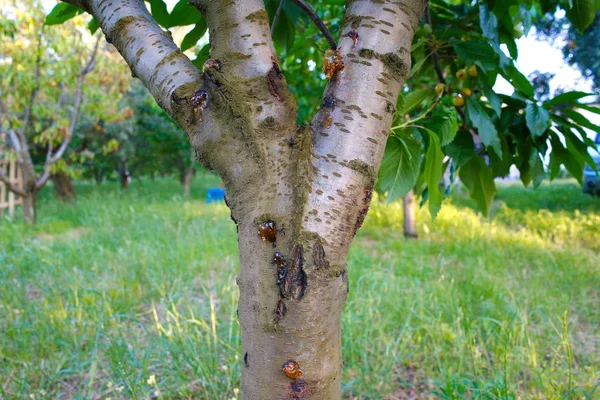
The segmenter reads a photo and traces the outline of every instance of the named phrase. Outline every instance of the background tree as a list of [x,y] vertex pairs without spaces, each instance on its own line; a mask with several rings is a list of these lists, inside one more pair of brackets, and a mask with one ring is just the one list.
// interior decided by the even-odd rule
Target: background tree
[[184,132],[177,125],[156,103],[141,84],[133,82],[130,90],[124,94],[119,103],[119,114],[99,121],[91,115],[85,120],[82,136],[79,140],[78,148],[84,148],[92,153],[93,157],[88,158],[83,165],[83,176],[101,182],[105,177],[112,178],[115,172],[124,189],[127,183],[128,176],[133,177],[164,175],[176,175],[182,184],[185,197],[189,194],[190,186],[194,173],[194,157]]
[[[244,353],[242,375],[244,398],[341,399],[340,313],[347,293],[346,263],[348,249],[367,212],[382,157],[379,189],[394,201],[416,186],[424,195],[434,216],[440,209],[443,191],[438,187],[446,167],[457,173],[485,212],[495,191],[492,177],[505,175],[512,164],[518,165],[524,183],[539,182],[543,174],[542,157],[552,142],[551,173],[562,163],[575,170],[585,162],[589,141],[578,133],[583,123],[573,106],[600,112],[597,108],[575,103],[586,94],[569,92],[542,104],[535,102],[533,86],[515,67],[516,37],[529,28],[533,8],[551,9],[561,5],[582,29],[590,23],[588,2],[483,2],[476,7],[460,2],[431,1],[425,24],[419,27],[427,2],[419,0],[391,1],[348,1],[342,20],[334,2],[318,6],[318,12],[338,22],[339,49],[321,29],[331,49],[324,54],[313,44],[305,74],[317,76],[326,91],[317,102],[306,101],[308,110],[297,113],[298,105],[284,77],[291,56],[289,33],[303,24],[300,11],[316,16],[303,0],[268,8],[289,22],[276,38],[286,44],[281,62],[270,39],[272,23],[262,0],[246,0],[242,2],[198,0],[192,2],[207,18],[181,0],[169,14],[163,1],[151,1],[151,16],[142,0],[116,4],[92,0],[70,1],[93,15],[106,35],[161,106],[184,129],[203,164],[219,173],[226,185],[228,206],[238,227],[241,266],[239,315]],[[196,24],[181,46],[190,47],[210,28],[210,50],[202,49],[193,64],[161,27]],[[498,95],[491,89],[499,74],[516,88],[513,96]],[[79,8],[60,4],[49,18],[82,12]],[[318,108],[310,125],[297,127],[298,116],[302,122]],[[396,101],[410,75],[409,89]],[[197,67],[209,53],[202,74]],[[510,57],[501,51],[502,43],[508,46]],[[323,65],[325,77],[313,67]],[[310,30],[300,36],[310,38]],[[314,91],[305,99],[315,99]]]
[[[46,184],[52,175],[60,172],[66,165],[63,159],[71,142],[84,101],[84,80],[96,66],[100,39],[91,37],[80,19],[58,29],[46,29],[43,24],[45,15],[39,1],[26,2],[12,2],[1,10],[3,20],[7,21],[1,33],[7,40],[3,40],[0,73],[2,80],[0,99],[1,131],[8,133],[9,142],[22,171],[23,183],[19,186],[12,185],[4,175],[0,173],[0,178],[10,190],[23,198],[23,214],[26,221],[35,222],[36,199],[39,192]],[[106,103],[93,102],[93,107],[110,113],[111,92],[106,85],[97,89],[103,93],[91,96],[92,102],[101,99]]]

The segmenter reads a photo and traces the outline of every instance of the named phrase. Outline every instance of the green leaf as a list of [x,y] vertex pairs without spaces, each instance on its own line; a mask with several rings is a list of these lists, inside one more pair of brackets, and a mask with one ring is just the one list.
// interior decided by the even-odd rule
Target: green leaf
[[536,104],[527,104],[525,111],[526,124],[531,133],[534,138],[542,136],[546,132],[550,125],[550,115],[548,111],[544,108]]
[[429,89],[418,89],[414,90],[404,97],[404,101],[402,109],[400,111],[401,115],[405,115],[408,114],[417,107],[422,104],[425,100],[433,95],[433,91]]
[[496,94],[490,87],[485,87],[484,90],[485,97],[487,98],[490,104],[498,117],[502,116],[501,115],[502,109],[502,101],[501,97]]
[[511,83],[516,90],[524,94],[528,98],[532,99],[534,95],[534,89],[530,81],[513,65],[509,65],[511,66],[506,67],[502,73],[502,76]]
[[272,36],[275,43],[282,47],[287,54],[291,49],[294,43],[295,39],[295,25],[293,21],[283,9],[279,16],[273,31]]
[[203,46],[203,47],[196,55],[196,60],[195,58],[192,62],[198,69],[202,70],[203,68],[204,63],[207,61],[210,56],[210,48],[211,50],[210,43]]
[[596,114],[600,114],[600,108],[586,104],[579,103],[575,103],[576,108],[577,107]]
[[544,166],[540,154],[536,151],[532,153],[532,159],[530,163],[531,167],[530,168],[530,174],[535,188],[539,187],[543,181],[545,174]]
[[460,42],[454,46],[454,50],[462,61],[468,63],[475,63],[481,68],[487,71],[493,70],[497,67],[498,61],[498,55],[487,41],[479,40],[472,41],[464,41]]
[[572,1],[572,5],[571,9],[567,11],[567,17],[573,24],[581,33],[593,22],[595,14],[596,9],[595,0],[569,0]]
[[524,186],[528,186],[531,182],[532,178],[531,171],[531,162],[537,154],[537,150],[533,146],[531,138],[527,136],[527,139],[517,144],[517,151],[515,163],[519,170],[520,174],[520,178]]
[[433,131],[437,133],[440,138],[441,146],[445,146],[453,141],[457,133],[458,127],[457,114],[456,109],[453,104],[453,98],[450,96],[446,96],[436,108],[433,113],[432,117],[428,120],[426,126]]
[[586,128],[596,132],[600,132],[600,126],[594,124],[587,118],[581,114],[576,111],[572,109],[565,108],[561,110],[564,114],[578,125]]
[[494,177],[505,177],[510,174],[511,167],[515,162],[514,156],[509,145],[507,136],[501,136],[501,141],[503,154],[501,158],[493,151],[488,152],[489,161],[489,165],[491,169],[492,173]]
[[166,28],[170,28],[169,14],[167,10],[167,6],[163,0],[147,0],[151,6],[151,13],[153,17],[154,17],[158,24]]
[[200,20],[194,28],[186,35],[182,41],[181,50],[184,51],[196,45],[199,39],[205,34],[207,29],[207,25],[204,19]]
[[[178,26],[184,26],[196,24],[197,25],[201,20],[204,21],[203,15],[199,12],[197,8],[190,5],[188,0],[180,0],[175,6],[172,11],[169,17],[169,27]],[[206,25],[206,22],[203,23]]]
[[487,146],[492,147],[498,156],[502,157],[502,149],[501,144],[496,127],[485,110],[474,97],[469,97],[467,100],[467,115],[474,127],[476,127],[483,143]]
[[428,129],[424,129],[428,134],[428,143],[425,158],[424,178],[427,184],[429,208],[432,217],[434,220],[441,208],[442,196],[439,187],[442,176],[442,168],[444,155],[441,150],[439,139],[436,133]]
[[577,91],[563,93],[544,103],[545,106],[555,105],[562,104],[571,104],[577,100],[585,97],[592,96],[593,94]]
[[576,159],[582,163],[586,163],[595,168],[595,163],[588,151],[588,145],[579,139],[570,129],[566,128],[559,129],[563,134],[567,145],[567,149]]
[[469,162],[460,169],[459,175],[462,182],[470,190],[470,197],[476,201],[479,209],[486,217],[488,216],[496,189],[493,177],[484,159],[480,156],[472,157]]
[[387,201],[388,204],[406,195],[415,185],[419,174],[422,161],[422,152],[420,143],[411,135],[402,132],[400,135],[391,135],[387,143],[379,174],[377,186],[379,191],[383,193],[388,192]]
[[83,12],[82,9],[72,4],[62,2],[57,4],[46,17],[45,21],[45,25],[54,25],[61,24],[70,19]]
[[99,24],[96,18],[94,17],[93,17],[88,24],[88,29],[92,35],[99,29]]
[[459,166],[461,166],[468,162],[475,154],[475,148],[473,138],[470,132],[466,130],[460,130],[454,140],[448,145],[444,148],[446,155],[452,158],[455,163]]
[[491,12],[486,4],[482,4],[479,6],[480,26],[485,37],[489,39],[494,43],[499,44],[498,23],[498,19],[495,14]]
[[550,161],[549,165],[550,175],[550,179],[555,179],[560,171],[560,165],[563,164],[572,177],[578,180],[579,184],[583,184],[583,171],[585,163],[576,157],[572,156],[563,145],[555,131],[550,133],[552,150],[550,154]]

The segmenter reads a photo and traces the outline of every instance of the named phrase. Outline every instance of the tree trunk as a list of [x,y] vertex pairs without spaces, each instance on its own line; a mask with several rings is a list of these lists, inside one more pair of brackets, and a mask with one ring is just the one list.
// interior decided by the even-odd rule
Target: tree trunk
[[244,400],[286,399],[293,400],[341,400],[342,357],[341,352],[341,312],[348,293],[346,266],[349,247],[369,208],[371,194],[393,119],[397,97],[410,70],[410,51],[413,35],[425,8],[426,0],[383,1],[379,0],[349,1],[340,31],[339,50],[332,55],[323,104],[309,127],[296,127],[297,105],[281,71],[271,37],[263,0],[190,0],[205,15],[211,34],[211,66],[201,74],[149,15],[143,1],[109,2],[98,0],[71,0],[95,15],[107,38],[121,53],[136,75],[148,88],[162,108],[174,118],[186,132],[199,160],[222,177],[227,192],[226,201],[238,226],[241,271],[237,280],[240,289],[239,316],[243,346],[242,391]]
[[72,177],[66,173],[62,171],[51,175],[51,178],[54,184],[55,191],[60,201],[63,202],[70,203],[76,201],[77,197]]
[[195,168],[192,166],[187,168],[183,178],[184,193],[184,197],[187,201],[190,197],[191,191],[191,183],[195,174]]
[[104,171],[101,169],[97,169],[94,174],[94,178],[98,186],[99,185],[103,182],[104,175]]
[[127,170],[123,170],[120,174],[121,189],[124,190],[128,189],[130,182],[131,179],[128,171]]
[[418,235],[416,227],[416,211],[414,191],[410,190],[403,198],[404,234],[405,238],[417,239]]
[[36,217],[37,211],[36,206],[37,192],[27,192],[27,196],[22,197],[23,202],[22,203],[22,209],[24,221],[27,224],[36,224]]

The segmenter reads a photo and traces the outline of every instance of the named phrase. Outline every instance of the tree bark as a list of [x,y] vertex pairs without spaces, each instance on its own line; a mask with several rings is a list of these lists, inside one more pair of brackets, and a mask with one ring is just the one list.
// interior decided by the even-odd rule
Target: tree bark
[[53,182],[56,194],[61,202],[70,203],[76,201],[77,197],[72,177],[68,174],[62,171],[55,174],[50,175]]
[[33,192],[27,192],[26,196],[22,197],[22,209],[24,222],[27,224],[35,224],[37,215],[37,207],[36,203],[37,197],[37,193]]
[[405,238],[416,239],[418,238],[418,235],[416,227],[416,209],[414,191],[410,190],[403,198],[403,213],[404,221],[403,219],[404,234]]
[[346,264],[349,247],[367,212],[373,187],[393,118],[397,97],[410,70],[410,48],[413,35],[424,10],[425,0],[382,1],[378,0],[349,0],[341,31],[338,53],[346,68],[333,74],[326,88],[323,105],[310,126],[296,127],[297,106],[280,69],[272,41],[263,0],[191,0],[205,16],[211,33],[211,57],[220,67],[207,69],[201,74],[154,21],[141,0],[110,2],[99,0],[70,0],[93,14],[106,34],[158,102],[186,131],[200,161],[221,175],[227,191],[226,201],[237,224],[241,269],[237,281],[240,289],[239,318],[243,346],[242,388],[243,398],[249,400],[280,399],[341,400],[341,313],[348,291]]

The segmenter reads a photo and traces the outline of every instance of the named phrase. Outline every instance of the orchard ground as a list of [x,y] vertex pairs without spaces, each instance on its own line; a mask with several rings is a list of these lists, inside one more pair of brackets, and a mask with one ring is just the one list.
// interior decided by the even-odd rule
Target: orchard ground
[[[407,242],[402,235],[401,205],[386,206],[376,198],[369,215],[352,248],[348,268],[351,290],[343,313],[344,389],[346,399],[466,399],[600,399],[600,199],[584,196],[574,182],[562,181],[533,190],[514,184],[501,186],[489,220],[477,214],[464,193],[453,195],[433,224],[425,210],[418,212],[420,240]],[[240,399],[240,340],[236,314],[238,291],[235,281],[238,265],[235,228],[224,205],[204,205],[205,188],[219,184],[215,178],[207,175],[195,180],[191,202],[183,201],[179,184],[171,180],[137,181],[124,193],[114,184],[78,184],[79,200],[74,206],[58,204],[50,187],[41,194],[38,226],[26,228],[18,217],[0,220],[0,399]]]

